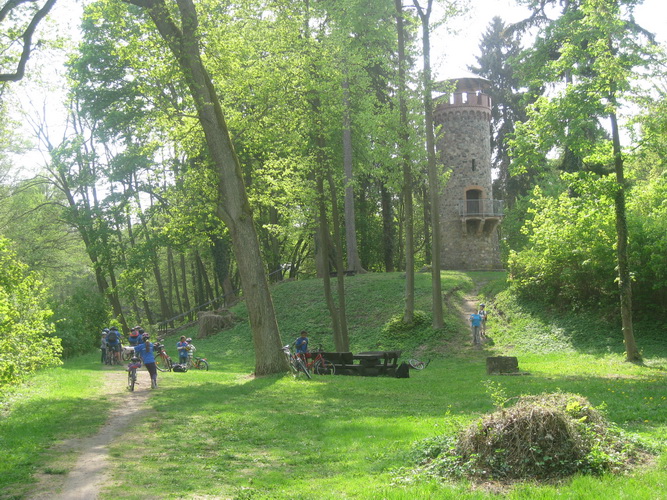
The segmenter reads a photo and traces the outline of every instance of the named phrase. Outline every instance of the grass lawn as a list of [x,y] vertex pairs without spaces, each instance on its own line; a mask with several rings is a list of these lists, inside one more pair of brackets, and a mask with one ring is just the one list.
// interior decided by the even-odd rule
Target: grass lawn
[[[479,351],[471,349],[466,326],[455,311],[449,311],[444,330],[434,335],[429,322],[407,332],[385,327],[402,309],[403,277],[397,274],[356,276],[348,280],[350,331],[354,351],[381,347],[403,349],[406,356],[415,352],[432,360],[428,367],[406,379],[343,376],[315,377],[310,381],[284,376],[250,378],[254,363],[249,331],[245,323],[196,344],[199,353],[209,359],[211,371],[160,374],[160,388],[151,395],[148,415],[111,448],[113,479],[103,492],[103,498],[367,499],[476,498],[605,498],[652,499],[667,498],[667,456],[663,444],[667,435],[667,341],[638,327],[637,343],[645,348],[646,367],[623,363],[621,334],[607,334],[602,325],[593,333],[584,319],[568,318],[570,326],[556,316],[538,315],[502,300],[490,312],[490,335],[496,343]],[[489,380],[508,397],[561,390],[582,394],[595,405],[603,405],[609,419],[657,447],[656,461],[625,476],[577,477],[557,485],[522,484],[500,491],[493,486],[415,479],[411,474],[416,441],[452,431],[494,409]],[[95,433],[108,407],[100,384],[104,374],[96,354],[67,362],[64,367],[44,372],[6,399],[0,426],[0,443],[5,452],[0,461],[0,498],[20,498],[34,472],[64,473],[50,468],[49,447],[57,438]],[[280,283],[273,292],[285,344],[304,328],[310,330],[312,344],[332,345],[319,281]],[[487,376],[484,358],[497,353],[518,355],[520,369],[531,375],[508,377]],[[499,274],[443,273],[443,285],[455,296],[473,287],[473,279],[499,279]],[[430,276],[418,275],[417,308],[429,312]],[[578,327],[600,341],[580,342]],[[176,345],[176,335],[165,344]]]

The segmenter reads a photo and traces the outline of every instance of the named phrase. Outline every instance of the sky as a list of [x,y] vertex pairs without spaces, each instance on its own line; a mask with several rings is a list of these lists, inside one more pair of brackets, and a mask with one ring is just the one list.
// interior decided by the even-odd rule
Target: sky
[[[447,79],[471,75],[466,66],[477,64],[476,57],[480,54],[479,45],[481,38],[494,16],[500,16],[507,24],[527,18],[527,9],[516,5],[515,0],[470,0],[472,10],[456,23],[460,32],[455,35],[449,35],[442,29],[438,30],[432,38],[433,44],[432,54],[433,70],[436,79]],[[640,25],[657,36],[660,42],[667,45],[667,0],[644,0],[643,4],[635,8],[635,18]]]

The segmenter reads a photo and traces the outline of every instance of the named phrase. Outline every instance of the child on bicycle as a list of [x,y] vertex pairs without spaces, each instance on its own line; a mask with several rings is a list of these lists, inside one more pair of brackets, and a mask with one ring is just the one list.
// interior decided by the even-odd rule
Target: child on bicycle
[[141,358],[149,373],[151,378],[151,388],[155,389],[158,387],[157,382],[157,368],[155,363],[154,350],[153,344],[149,341],[150,337],[149,333],[144,333],[143,337],[143,341],[133,348]]

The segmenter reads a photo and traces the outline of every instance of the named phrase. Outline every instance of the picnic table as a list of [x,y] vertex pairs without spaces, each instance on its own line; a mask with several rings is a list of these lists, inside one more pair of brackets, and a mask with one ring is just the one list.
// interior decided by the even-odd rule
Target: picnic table
[[348,352],[326,352],[321,355],[335,365],[335,374],[342,374],[368,376],[387,375],[394,375],[401,352],[402,351],[368,351],[355,354]]

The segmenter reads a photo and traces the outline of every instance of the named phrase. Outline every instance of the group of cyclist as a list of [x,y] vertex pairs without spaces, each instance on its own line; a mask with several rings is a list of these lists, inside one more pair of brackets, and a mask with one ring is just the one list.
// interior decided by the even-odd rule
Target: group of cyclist
[[[129,340],[129,346],[133,348],[135,352],[135,356],[138,356],[146,367],[151,377],[151,388],[157,388],[157,369],[155,361],[154,348],[154,344],[150,340],[150,335],[140,326],[135,326],[130,332],[128,336]],[[100,348],[102,352],[102,363],[109,364],[112,356],[116,363],[120,365],[122,347],[121,334],[116,326],[102,329]],[[176,344],[179,354],[179,363],[186,364],[193,356],[196,349],[191,339],[181,335],[179,342]],[[109,351],[111,356],[106,356]]]
[[[154,346],[150,339],[150,335],[140,326],[136,326],[130,331],[129,338],[129,346],[133,348],[135,352],[135,356],[139,356],[149,372],[151,379],[151,386],[153,389],[157,388],[157,371],[154,354]],[[109,351],[117,364],[121,363],[121,353],[122,347],[121,338],[121,334],[116,326],[102,329],[100,348],[102,352],[102,362],[108,364],[110,361],[107,355]]]

